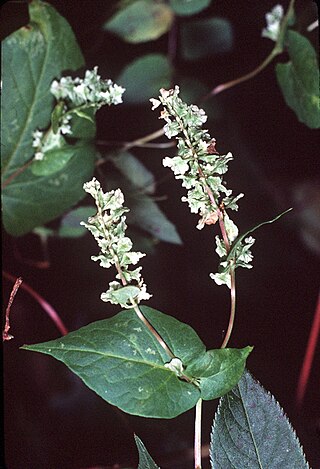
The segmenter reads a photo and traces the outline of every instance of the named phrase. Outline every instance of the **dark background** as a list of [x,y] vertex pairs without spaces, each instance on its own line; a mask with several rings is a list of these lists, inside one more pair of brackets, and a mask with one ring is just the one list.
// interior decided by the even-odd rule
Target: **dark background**
[[[315,357],[305,398],[301,409],[295,405],[296,387],[318,297],[320,237],[319,131],[308,129],[286,105],[277,84],[273,63],[256,78],[222,93],[213,101],[204,104],[213,106],[221,118],[209,120],[208,127],[221,152],[232,151],[235,157],[227,176],[228,185],[235,193],[244,192],[246,197],[240,201],[240,212],[233,217],[242,231],[292,206],[294,211],[276,223],[257,231],[254,248],[254,269],[237,271],[238,297],[236,323],[230,345],[238,348],[251,344],[255,347],[248,361],[248,368],[282,405],[299,437],[311,467],[320,468],[319,354]],[[19,350],[20,345],[54,339],[60,334],[38,304],[20,289],[12,307],[11,329],[14,339],[4,344],[4,434],[6,468],[11,469],[75,469],[118,464],[122,467],[138,464],[133,434],[137,432],[161,468],[192,468],[192,461],[187,454],[193,443],[193,410],[173,420],[163,421],[129,416],[102,401],[63,365],[50,357]],[[226,287],[216,287],[207,274],[215,271],[217,263],[212,229],[196,230],[197,217],[190,215],[187,205],[179,202],[183,191],[167,169],[162,168],[161,159],[172,151],[135,149],[134,153],[155,174],[158,181],[157,195],[168,197],[159,204],[170,220],[174,222],[183,240],[183,247],[159,242],[143,261],[144,278],[153,297],[148,304],[191,325],[209,348],[219,347],[228,322],[229,295]],[[36,260],[42,256],[39,240],[33,234],[15,240],[3,232],[3,268],[13,275],[20,276],[56,308],[69,329],[73,330],[95,320],[111,316],[119,310],[98,300],[112,276],[89,259],[98,250],[90,235],[74,240],[51,239],[49,243],[50,268],[38,269],[18,259],[17,251],[25,258]],[[215,0],[210,8],[198,16],[222,16],[230,20],[234,33],[234,45],[231,52],[191,63],[183,62],[177,53],[175,64],[181,75],[193,76],[207,84],[210,88],[251,71],[265,58],[272,48],[272,42],[259,36],[265,24],[264,16],[274,5],[274,1],[255,1]],[[167,36],[144,45],[129,45],[102,31],[101,26],[112,13],[115,1],[87,1],[50,1],[71,24],[84,54],[88,68],[98,65],[102,76],[115,78],[124,64],[138,56],[151,51],[167,52]],[[141,106],[123,106],[98,111],[98,138],[105,140],[131,140],[159,129],[157,116],[147,103]],[[7,1],[2,10],[2,35],[27,22],[25,4]],[[307,35],[317,48],[318,30],[306,34],[306,27],[318,15],[313,1],[297,1],[298,30]],[[207,443],[216,405],[217,401],[204,403],[203,442]],[[8,299],[12,285],[4,280],[4,305]],[[288,59],[284,53],[278,60],[284,62]],[[203,467],[210,467],[206,459]]]

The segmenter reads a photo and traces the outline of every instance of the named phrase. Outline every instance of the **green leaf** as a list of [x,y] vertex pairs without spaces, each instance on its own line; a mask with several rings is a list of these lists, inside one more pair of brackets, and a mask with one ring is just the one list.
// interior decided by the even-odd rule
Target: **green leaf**
[[170,5],[174,12],[178,15],[184,16],[191,15],[198,13],[209,6],[211,2],[211,0],[170,0]]
[[163,54],[148,54],[135,60],[125,67],[120,75],[117,79],[117,83],[125,88],[126,92],[124,96],[124,103],[138,103],[146,101],[151,97],[157,94],[160,88],[167,88],[170,86],[172,70],[168,60]]
[[51,122],[53,133],[55,134],[57,133],[59,128],[60,120],[63,114],[64,106],[65,106],[63,101],[59,101],[54,108],[52,113],[51,116]]
[[276,73],[277,79],[287,105],[296,113],[298,120],[311,128],[320,128],[320,109],[319,86],[319,68],[315,50],[309,40],[305,37],[294,31],[287,31],[288,49],[290,60],[287,64],[276,64]]
[[69,161],[76,153],[78,149],[77,146],[71,146],[66,144],[62,147],[57,149],[50,150],[45,152],[42,160],[36,160],[32,162],[31,169],[33,175],[38,176],[48,176],[53,174],[64,168]]
[[223,18],[215,17],[213,18],[196,20],[182,24],[181,29],[181,48],[183,58],[187,60],[197,60],[211,55],[229,52],[232,48],[233,44],[233,32],[230,22]]
[[156,202],[146,195],[134,194],[128,197],[128,206],[130,207],[130,211],[127,216],[128,223],[129,223],[149,233],[159,240],[175,244],[182,244],[181,239],[173,223],[169,221],[163,212],[161,211]]
[[74,204],[83,198],[83,183],[91,178],[93,172],[94,162],[94,147],[88,145],[78,146],[77,152],[61,170],[52,175],[46,176],[33,176],[30,167],[12,181],[3,191],[3,220],[6,230],[11,234],[15,236],[23,235],[31,231],[36,227],[52,220],[67,210]]
[[173,19],[173,14],[171,8],[162,2],[154,2],[146,0],[138,0],[128,5],[113,16],[109,21],[104,24],[104,29],[119,36],[124,40],[131,43],[139,43],[157,39],[164,34],[170,29]]
[[[181,380],[170,370],[163,365],[171,360],[133,310],[126,310],[111,318],[93,323],[63,337],[46,343],[27,346],[22,348],[48,354],[63,362],[103,399],[128,413],[147,417],[164,418],[172,418],[192,408],[200,397],[200,390],[194,385]],[[205,347],[193,330],[188,326],[151,308],[142,307],[143,312],[177,355],[187,361],[204,352]],[[157,327],[161,322],[161,328]]]
[[68,23],[48,4],[35,0],[29,5],[30,23],[4,39],[2,50],[3,58],[2,141],[3,222],[7,231],[13,235],[21,235],[30,231],[35,227],[55,218],[84,196],[82,188],[83,183],[92,176],[95,150],[92,145],[80,145],[76,153],[63,168],[52,176],[35,176],[29,168],[24,170],[24,165],[30,161],[35,150],[32,146],[32,133],[37,129],[46,129],[49,125],[54,100],[50,92],[50,85],[53,79],[59,77],[65,69],[75,70],[83,64],[83,58],[73,33]]
[[155,463],[148,452],[145,446],[138,436],[134,434],[135,441],[139,454],[139,462],[138,469],[160,469]]
[[293,429],[280,406],[273,396],[268,392],[246,371],[236,387],[225,396],[221,398],[212,429],[210,449],[211,467],[215,469],[241,469],[245,468],[256,469],[305,469],[309,468],[299,442]]
[[269,224],[273,223],[279,219],[284,215],[288,213],[293,209],[291,208],[290,208],[278,215],[272,219],[261,223],[250,229],[248,231],[241,235],[235,240],[227,257],[226,262],[234,258],[235,254],[237,250],[238,246],[240,246],[242,241],[251,234],[259,228],[267,224]]
[[236,385],[242,376],[245,366],[246,359],[251,352],[253,348],[249,346],[243,349],[222,349],[210,350],[203,356],[187,367],[186,374],[190,374],[193,376],[199,377],[199,383],[201,390],[201,397],[205,400],[211,400],[219,397],[223,395]]
[[[173,223],[169,221],[165,214],[161,210],[155,201],[146,194],[145,187],[143,188],[136,186],[132,183],[132,177],[136,182],[136,176],[128,174],[127,170],[122,171],[125,166],[124,161],[119,166],[119,170],[123,172],[124,178],[117,174],[109,174],[106,183],[108,191],[120,187],[125,197],[125,201],[126,205],[130,210],[127,215],[128,224],[133,226],[150,234],[157,239],[175,244],[182,244],[181,239]],[[131,177],[131,180],[127,179]]]
[[96,111],[92,108],[88,108],[81,111],[81,113],[78,112],[78,115],[74,112],[71,119],[70,124],[71,129],[73,138],[78,138],[84,140],[94,140],[96,133],[96,126],[94,116]]
[[60,227],[58,231],[58,236],[61,237],[74,238],[79,237],[83,235],[87,232],[86,228],[82,225],[79,225],[81,221],[88,219],[88,217],[93,216],[95,212],[95,208],[92,206],[81,206],[69,212],[62,218]]
[[155,190],[155,180],[153,174],[132,154],[128,152],[122,152],[110,157],[114,166],[120,171],[122,175],[126,177],[132,184],[136,188],[140,189],[144,193],[148,194],[152,194]]
[[[85,384],[105,400],[128,413],[147,417],[162,418],[172,418],[194,407],[202,393],[201,381],[204,385],[204,397],[209,398],[209,391],[212,395],[215,390],[208,391],[209,385],[213,387],[217,385],[224,392],[228,392],[234,384],[232,377],[227,374],[224,378],[221,373],[216,383],[207,381],[212,373],[217,376],[219,367],[223,369],[223,358],[214,366],[214,351],[208,351],[209,356],[207,360],[205,346],[191,327],[154,309],[145,306],[140,309],[183,365],[187,374],[188,364],[196,376],[187,375],[193,382],[188,382],[179,378],[174,370],[167,368],[171,360],[158,342],[137,316],[134,310],[125,310],[111,318],[93,323],[63,337],[46,343],[25,346],[22,348],[51,355],[65,364],[83,380]],[[238,354],[238,350],[228,352]],[[229,373],[233,374],[234,370],[230,369]],[[221,383],[225,377],[225,385]],[[200,388],[196,382],[200,381]]]

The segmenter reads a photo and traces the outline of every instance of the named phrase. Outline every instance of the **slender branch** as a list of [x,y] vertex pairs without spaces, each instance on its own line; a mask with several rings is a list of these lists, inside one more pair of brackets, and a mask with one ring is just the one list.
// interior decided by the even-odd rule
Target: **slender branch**
[[236,306],[236,294],[235,273],[235,269],[233,265],[230,272],[231,282],[230,294],[231,302],[229,321],[229,322],[227,330],[225,337],[221,346],[221,348],[226,348],[227,345],[230,339],[232,332],[235,318]]
[[221,84],[217,86],[209,93],[202,99],[204,100],[208,99],[211,95],[216,95],[230,88],[248,80],[254,77],[259,74],[263,70],[264,70],[279,52],[275,52],[275,47],[264,61],[257,67],[252,71],[238,78],[225,83]]
[[[28,292],[40,305],[48,315],[54,323],[62,335],[67,335],[68,331],[58,314],[55,310],[43,297],[30,287],[27,283],[23,282],[21,285],[21,288]],[[3,275],[8,281],[15,282],[16,278],[7,272],[3,271]]]
[[211,96],[216,95],[230,88],[246,81],[253,78],[266,68],[273,60],[275,57],[283,52],[283,45],[284,35],[288,25],[288,23],[293,13],[294,1],[296,0],[290,0],[289,6],[283,19],[281,23],[279,34],[277,41],[274,47],[270,53],[263,61],[260,65],[259,65],[252,71],[238,78],[225,83],[221,84],[217,86],[200,101],[206,100]]
[[164,135],[164,129],[162,128],[143,137],[137,139],[131,142],[129,142],[123,146],[123,150],[127,150],[135,146],[138,146],[145,143],[156,139]]
[[22,282],[23,281],[21,277],[17,277],[15,281],[14,285],[11,292],[6,310],[5,319],[5,323],[2,336],[3,337],[3,341],[7,341],[12,339],[14,337],[8,333],[10,329],[10,322],[9,317],[12,304],[14,300],[16,294]]
[[201,458],[201,432],[202,410],[202,399],[200,398],[197,403],[195,409],[195,425],[194,446],[194,465],[195,469],[201,469],[202,465]]

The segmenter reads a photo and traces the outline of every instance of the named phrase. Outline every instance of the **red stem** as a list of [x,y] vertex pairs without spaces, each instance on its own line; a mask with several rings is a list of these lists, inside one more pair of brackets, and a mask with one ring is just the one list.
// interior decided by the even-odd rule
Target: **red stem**
[[[40,305],[43,309],[48,315],[54,323],[63,336],[69,333],[68,331],[58,314],[52,306],[40,295],[27,284],[24,281],[21,285],[21,288],[28,292]],[[3,272],[3,276],[8,280],[14,282],[16,281],[16,277],[4,271]]]
[[319,293],[318,301],[313,321],[303,362],[298,382],[296,396],[296,403],[298,407],[302,404],[305,394],[310,374],[312,364],[314,357],[316,347],[320,333],[320,295]]

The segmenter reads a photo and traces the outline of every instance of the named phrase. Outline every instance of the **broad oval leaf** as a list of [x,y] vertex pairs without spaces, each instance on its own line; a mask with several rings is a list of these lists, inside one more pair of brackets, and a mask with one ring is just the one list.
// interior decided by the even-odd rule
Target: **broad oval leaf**
[[[48,354],[63,362],[103,399],[128,413],[146,417],[165,418],[172,418],[194,407],[200,396],[200,391],[195,385],[179,379],[176,374],[164,366],[170,359],[153,336],[137,316],[134,310],[126,310],[109,319],[98,321],[56,340],[40,344],[26,346],[22,348]],[[174,319],[148,307],[141,307],[143,312],[174,352],[183,361],[187,361],[206,351],[204,345],[192,328]]]
[[139,454],[139,462],[138,469],[161,469],[156,464],[148,452],[145,446],[141,440],[137,435],[134,435],[135,441]]
[[308,469],[309,465],[306,461],[302,449],[294,431],[280,406],[273,396],[267,392],[246,370],[237,386],[225,396],[221,398],[214,422],[211,437],[210,449],[211,465],[212,469],[241,469],[245,468],[256,469]]
[[179,15],[183,16],[192,15],[198,13],[209,6],[211,2],[211,0],[170,0],[170,5],[176,14]]
[[211,55],[229,52],[232,48],[233,44],[233,31],[230,23],[226,18],[213,17],[215,18],[202,19],[196,20],[182,24],[181,29],[181,48],[183,58],[187,60],[197,60]]
[[3,221],[6,229],[12,235],[22,235],[59,215],[84,196],[82,188],[83,182],[90,178],[93,172],[94,146],[87,144],[85,148],[81,145],[77,152],[60,171],[48,176],[37,176],[23,166],[31,160],[35,150],[32,146],[32,133],[37,129],[46,129],[49,125],[54,100],[50,92],[50,85],[53,79],[61,76],[63,70],[75,70],[83,64],[83,58],[73,33],[68,23],[49,5],[38,0],[34,0],[29,6],[30,23],[4,39],[2,49],[3,57],[2,142]]
[[[206,381],[218,375],[217,369],[222,367],[220,361],[215,368],[212,358],[212,351],[206,352],[204,345],[194,330],[189,326],[154,309],[145,306],[140,309],[176,356],[184,364],[185,376],[190,377],[190,382],[179,378],[175,370],[168,366],[172,361],[158,342],[137,316],[134,310],[125,310],[111,318],[93,323],[56,340],[44,343],[24,346],[25,349],[48,354],[61,361],[83,380],[85,384],[105,400],[128,413],[147,417],[162,418],[172,418],[194,407],[202,392],[201,386],[204,382],[204,397],[210,399],[208,387],[213,388],[216,384],[223,393],[228,392],[234,384],[232,376],[226,375],[217,383]],[[193,376],[188,372],[188,364],[192,368]],[[229,373],[239,379],[233,369]],[[205,359],[208,352],[209,358]]]
[[104,29],[119,36],[124,40],[131,43],[139,43],[157,39],[164,34],[170,29],[174,16],[171,8],[164,3],[160,2],[151,2],[147,0],[137,0],[122,9],[118,12],[108,21],[104,25]]
[[148,54],[135,60],[126,66],[116,81],[127,90],[124,96],[124,103],[138,103],[146,101],[157,93],[160,88],[167,88],[170,86],[172,70],[168,60],[163,54]]
[[315,50],[309,40],[305,37],[294,31],[288,31],[287,36],[290,61],[285,64],[276,64],[276,71],[277,79],[287,105],[295,112],[299,121],[311,128],[320,128],[320,109],[319,86],[319,68]]

